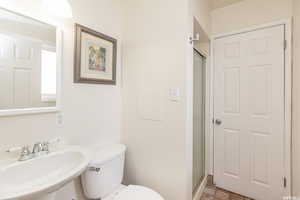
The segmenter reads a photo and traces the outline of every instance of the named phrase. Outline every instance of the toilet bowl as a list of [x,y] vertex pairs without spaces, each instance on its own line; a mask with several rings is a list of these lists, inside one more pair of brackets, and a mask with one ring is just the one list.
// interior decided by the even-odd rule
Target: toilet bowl
[[121,187],[105,198],[101,199],[104,200],[147,200],[163,200],[163,198],[156,192],[146,187],[139,186],[135,185],[131,185],[127,186],[122,185]]
[[126,186],[121,184],[123,179],[126,146],[119,144],[114,144],[103,147],[96,151],[95,156],[91,163],[89,164],[88,168],[81,177],[82,181],[82,184],[85,196],[89,199],[114,200],[165,200],[158,193],[151,189],[146,187],[136,185],[132,185]]

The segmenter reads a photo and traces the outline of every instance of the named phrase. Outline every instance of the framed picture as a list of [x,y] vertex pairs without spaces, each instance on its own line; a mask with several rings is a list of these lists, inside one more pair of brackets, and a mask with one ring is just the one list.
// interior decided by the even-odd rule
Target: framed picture
[[77,83],[100,84],[105,84],[116,85],[116,69],[117,47],[117,40],[111,37],[95,31],[81,25],[75,24],[76,33],[75,36],[75,43],[74,76],[74,82]]

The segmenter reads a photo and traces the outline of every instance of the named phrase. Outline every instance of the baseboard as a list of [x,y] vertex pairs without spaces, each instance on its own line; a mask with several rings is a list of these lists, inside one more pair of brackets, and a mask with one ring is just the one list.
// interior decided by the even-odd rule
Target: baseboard
[[194,193],[193,200],[200,200],[200,199],[202,195],[204,190],[207,183],[207,175],[203,180],[195,194]]

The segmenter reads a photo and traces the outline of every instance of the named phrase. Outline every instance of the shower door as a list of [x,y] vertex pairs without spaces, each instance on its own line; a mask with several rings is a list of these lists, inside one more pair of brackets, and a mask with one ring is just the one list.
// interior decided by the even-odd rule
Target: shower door
[[193,190],[195,193],[203,180],[205,175],[205,57],[203,56],[194,49],[194,94],[193,101],[194,99],[193,112]]

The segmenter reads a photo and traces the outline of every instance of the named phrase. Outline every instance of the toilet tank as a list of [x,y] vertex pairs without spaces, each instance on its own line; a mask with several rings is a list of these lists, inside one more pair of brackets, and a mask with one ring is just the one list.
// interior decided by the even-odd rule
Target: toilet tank
[[105,146],[96,151],[94,158],[91,162],[87,170],[81,175],[83,189],[85,194],[87,198],[92,199],[100,199],[105,197],[111,193],[115,190],[121,185],[123,177],[125,156],[125,152],[126,148],[125,145],[119,144],[115,144],[111,145]]

